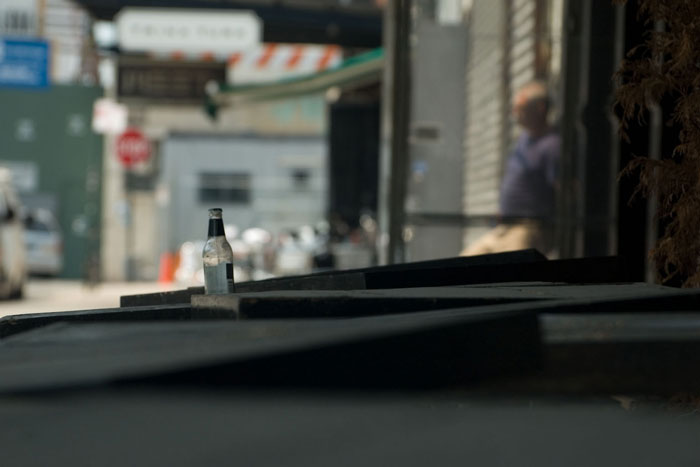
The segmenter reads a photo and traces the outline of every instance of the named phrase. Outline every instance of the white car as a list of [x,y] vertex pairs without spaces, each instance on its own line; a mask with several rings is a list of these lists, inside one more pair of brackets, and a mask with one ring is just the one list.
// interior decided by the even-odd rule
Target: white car
[[21,205],[13,187],[11,175],[8,169],[0,168],[0,298],[22,298],[27,273],[26,264],[26,254],[24,240],[24,231],[21,213]]
[[58,223],[52,213],[45,209],[36,209],[28,212],[25,216],[25,241],[27,257],[27,268],[30,275],[57,276],[63,269],[63,238]]

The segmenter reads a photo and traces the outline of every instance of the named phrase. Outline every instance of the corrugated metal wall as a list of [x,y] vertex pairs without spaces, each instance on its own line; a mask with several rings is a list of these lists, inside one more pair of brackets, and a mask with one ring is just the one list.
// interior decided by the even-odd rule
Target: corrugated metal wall
[[505,55],[504,43],[505,1],[476,0],[471,11],[469,34],[469,52],[466,76],[466,103],[464,209],[467,216],[495,214],[498,210],[498,191],[501,169],[503,113],[503,75]]
[[[537,26],[538,0],[474,0],[469,19],[469,53],[466,72],[466,111],[464,189],[463,212],[471,221],[464,233],[464,244],[468,245],[490,227],[483,221],[483,217],[496,216],[499,210],[499,191],[504,161],[519,131],[510,118],[511,98],[518,88],[536,77],[537,45],[536,30]],[[483,222],[472,222],[479,219]]]
[[[510,99],[514,96],[518,89],[536,77],[536,25],[537,19],[536,0],[511,0],[510,4],[508,47],[509,58],[508,71],[508,89]],[[510,144],[513,144],[519,133],[518,127],[510,119]]]

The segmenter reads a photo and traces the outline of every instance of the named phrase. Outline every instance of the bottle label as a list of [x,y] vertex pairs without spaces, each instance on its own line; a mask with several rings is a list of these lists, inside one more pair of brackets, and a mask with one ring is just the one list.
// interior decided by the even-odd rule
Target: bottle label
[[208,228],[208,238],[220,236],[225,236],[223,221],[222,219],[209,219]]
[[215,266],[204,266],[205,290],[207,294],[216,294],[233,293],[234,289],[233,284],[233,263],[221,263]]

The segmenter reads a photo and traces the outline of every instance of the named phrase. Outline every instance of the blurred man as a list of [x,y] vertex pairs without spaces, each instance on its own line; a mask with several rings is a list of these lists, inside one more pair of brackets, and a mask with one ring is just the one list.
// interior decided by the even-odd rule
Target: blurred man
[[536,81],[523,86],[516,94],[513,104],[513,112],[516,122],[524,129],[507,161],[501,187],[499,224],[461,252],[462,255],[475,255],[530,248],[536,248],[546,255],[552,248],[553,224],[555,213],[555,193],[557,189],[558,168],[560,155],[560,137],[548,121],[549,102],[547,88],[543,83]]

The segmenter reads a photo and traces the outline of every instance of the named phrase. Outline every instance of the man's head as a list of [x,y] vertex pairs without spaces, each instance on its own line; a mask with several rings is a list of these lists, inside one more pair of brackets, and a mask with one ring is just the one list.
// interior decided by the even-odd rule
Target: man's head
[[513,113],[516,119],[517,123],[530,132],[540,132],[547,128],[547,118],[549,107],[549,102],[547,88],[543,82],[539,81],[534,81],[525,85],[518,90],[513,101]]

